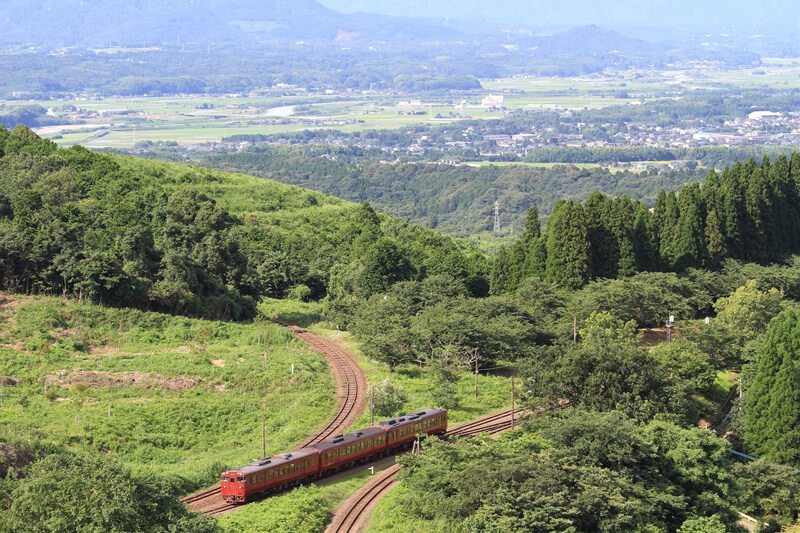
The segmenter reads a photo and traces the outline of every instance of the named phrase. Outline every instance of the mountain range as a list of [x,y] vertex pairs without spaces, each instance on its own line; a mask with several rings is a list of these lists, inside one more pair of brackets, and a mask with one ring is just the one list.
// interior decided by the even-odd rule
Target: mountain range
[[581,25],[596,24],[626,32],[658,28],[681,32],[687,31],[776,31],[797,33],[800,28],[800,4],[795,0],[560,0],[495,0],[490,3],[480,0],[438,0],[434,2],[427,0],[321,0],[324,5],[345,12],[362,12],[401,16],[408,13],[436,19],[478,19],[502,24],[513,28],[522,25],[545,31],[554,28],[564,28]]
[[132,45],[191,42],[212,43],[314,40],[344,42],[360,39],[416,39],[445,38],[454,35],[453,31],[434,21],[369,14],[344,14],[328,8],[313,0],[173,0],[166,2],[159,0],[4,0],[0,5],[0,43],[11,44],[31,43],[37,45],[70,46]]
[[[580,23],[596,18],[599,22],[615,20],[613,13],[605,16],[584,0],[567,0],[566,4],[581,7],[572,13],[560,14],[551,6],[538,6],[541,1],[500,0],[481,10],[476,0],[464,0],[459,9],[452,0],[424,3],[417,0],[398,0],[398,5],[407,5],[403,15],[452,15],[438,18],[396,16],[397,7],[381,0],[368,3],[376,13],[338,11],[330,6],[350,8],[367,5],[353,0],[324,0],[328,7],[315,0],[100,0],[1,0],[0,5],[0,45],[90,48],[195,45],[194,50],[205,50],[207,44],[225,45],[229,48],[259,50],[263,44],[286,52],[288,43],[315,44],[335,50],[357,46],[377,60],[388,52],[406,58],[423,50],[434,56],[465,56],[471,62],[476,57],[488,64],[493,58],[514,56],[519,61],[549,62],[557,66],[559,62],[584,60],[605,65],[655,65],[681,58],[732,60],[729,56],[714,55],[721,49],[734,50],[734,62],[749,64],[755,59],[739,53],[747,48],[736,43],[729,47],[677,39],[659,39],[645,32],[619,32],[594,24],[558,24],[569,21]],[[505,23],[516,5],[519,15],[514,23]],[[638,14],[632,0],[619,0]],[[528,21],[535,19],[540,27],[535,30]],[[476,14],[487,13],[485,18],[468,18]],[[641,24],[653,21],[645,17]],[[675,0],[683,5],[688,0]],[[780,3],[786,0],[765,0]]]

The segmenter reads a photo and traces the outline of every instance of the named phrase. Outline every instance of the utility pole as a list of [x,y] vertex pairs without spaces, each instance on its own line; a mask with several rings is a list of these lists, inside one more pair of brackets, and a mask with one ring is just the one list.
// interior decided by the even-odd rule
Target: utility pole
[[[266,457],[266,427],[267,405],[267,389],[264,392],[264,407],[262,415],[262,453],[261,457],[264,458]],[[267,373],[268,357],[268,348],[269,338],[267,338],[265,342],[263,355],[264,359],[264,372],[266,377]]]
[[576,345],[577,343],[578,334],[577,331],[577,316],[574,316],[573,321],[573,341]]
[[374,397],[374,386],[373,384],[370,388],[371,399],[370,404],[370,426],[374,426],[374,404],[375,406]]
[[[266,416],[262,417],[262,452],[261,457],[264,458],[266,457],[266,421],[265,417]],[[266,406],[266,400],[265,402],[265,408]]]
[[666,323],[667,337],[667,342],[671,342],[673,334],[673,330],[675,318],[674,315],[670,315]]
[[475,353],[474,361],[475,359],[474,380],[474,395],[477,400],[478,396],[478,361],[477,350]]
[[513,430],[515,427],[515,385],[514,376],[512,373],[511,380],[511,429]]

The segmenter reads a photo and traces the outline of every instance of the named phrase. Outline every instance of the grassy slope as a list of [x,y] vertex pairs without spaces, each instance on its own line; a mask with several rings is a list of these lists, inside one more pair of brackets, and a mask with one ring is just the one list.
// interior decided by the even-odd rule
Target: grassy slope
[[[78,450],[93,447],[118,458],[140,473],[156,472],[186,477],[196,484],[215,481],[221,465],[236,465],[260,454],[260,419],[256,415],[268,390],[268,448],[274,452],[288,449],[333,415],[335,386],[322,357],[313,353],[283,330],[267,324],[234,324],[197,320],[125,309],[110,309],[52,298],[14,297],[0,314],[0,375],[20,378],[18,385],[0,387],[0,430],[15,435],[33,435],[59,442]],[[143,386],[100,383],[87,386],[75,383],[73,371],[106,371],[117,377],[132,371],[169,378],[184,377],[196,380],[197,384],[184,390],[170,390],[161,384]],[[269,346],[268,371],[263,371],[264,340]],[[289,376],[292,362],[297,370]]]
[[232,213],[241,216],[255,216],[271,222],[288,231],[300,224],[306,229],[309,218],[320,216],[328,224],[341,223],[336,219],[355,204],[338,198],[306,189],[248,175],[210,170],[203,167],[152,160],[127,156],[116,155],[115,157],[123,166],[141,174],[159,177],[159,182],[166,192],[188,188],[204,192]]

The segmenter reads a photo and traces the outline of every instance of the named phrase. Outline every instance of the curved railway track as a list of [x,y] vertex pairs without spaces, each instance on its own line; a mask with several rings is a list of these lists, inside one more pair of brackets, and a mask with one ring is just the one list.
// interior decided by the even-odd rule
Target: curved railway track
[[[337,397],[339,406],[335,417],[311,437],[296,447],[302,448],[321,441],[334,435],[341,433],[354,422],[363,410],[367,387],[363,372],[350,355],[334,344],[307,330],[279,319],[274,319],[276,323],[292,332],[295,336],[309,345],[311,349],[323,355],[332,369],[337,383]],[[209,515],[222,514],[241,506],[228,504],[220,497],[220,488],[216,485],[194,493],[180,499],[184,503],[192,510]]]
[[[372,511],[379,501],[397,482],[397,476],[400,469],[400,464],[394,464],[374,477],[371,481],[350,497],[339,508],[324,533],[353,533],[362,531],[365,527]],[[516,410],[513,414],[511,409],[486,416],[459,426],[448,431],[444,434],[444,438],[453,437],[469,437],[481,433],[496,434],[511,428],[518,418],[527,414],[527,410]]]

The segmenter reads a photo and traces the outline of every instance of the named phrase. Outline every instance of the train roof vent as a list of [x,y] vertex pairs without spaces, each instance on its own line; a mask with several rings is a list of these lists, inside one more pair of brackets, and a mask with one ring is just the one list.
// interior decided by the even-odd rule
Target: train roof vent
[[415,414],[418,416],[421,416],[426,414],[428,412],[424,411],[421,411]]
[[402,422],[406,421],[406,418],[404,417],[401,418],[400,419],[399,417],[398,422]]
[[250,464],[252,465],[263,466],[271,463],[271,459],[263,459],[261,460],[255,460]]
[[355,435],[357,436],[361,436],[363,435],[363,431],[358,431],[360,432],[356,432]]
[[389,425],[393,425],[397,423],[397,421],[393,419],[392,420],[388,420],[387,422]]
[[293,455],[294,454],[289,453],[287,454],[286,454],[285,458],[288,459],[292,457]]
[[336,438],[331,442],[336,443],[343,442],[344,440],[343,436],[338,438]]

